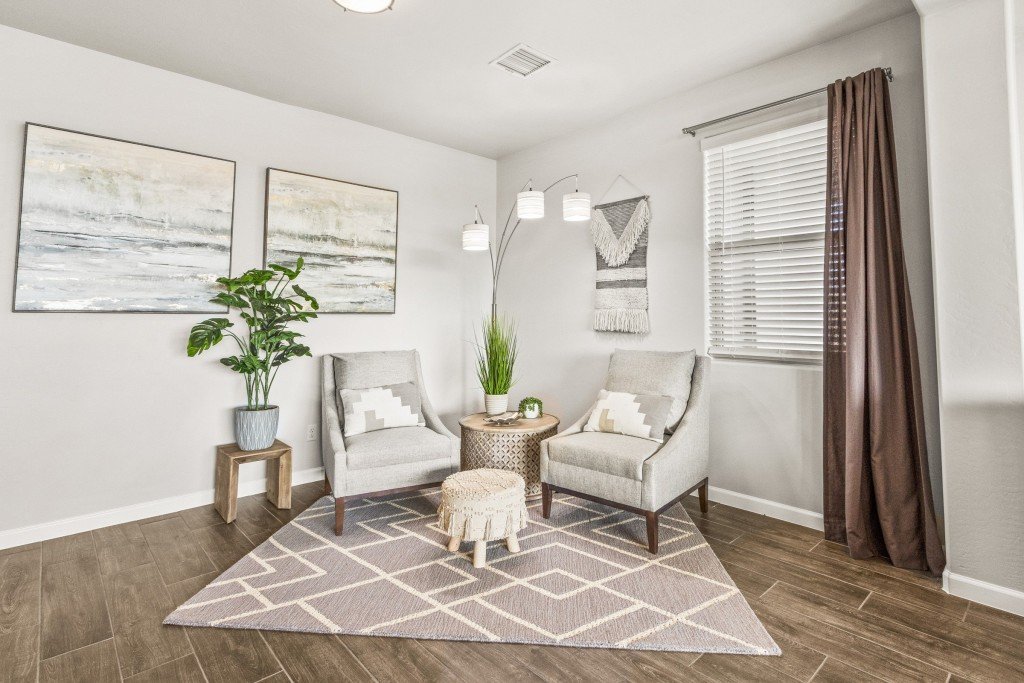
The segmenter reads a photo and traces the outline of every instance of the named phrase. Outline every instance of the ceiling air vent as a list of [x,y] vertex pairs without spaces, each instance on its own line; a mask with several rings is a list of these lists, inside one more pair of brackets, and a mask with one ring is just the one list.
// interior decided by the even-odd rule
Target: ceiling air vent
[[499,67],[508,72],[525,77],[530,75],[555,60],[524,44],[520,44],[506,52],[490,63],[493,65]]

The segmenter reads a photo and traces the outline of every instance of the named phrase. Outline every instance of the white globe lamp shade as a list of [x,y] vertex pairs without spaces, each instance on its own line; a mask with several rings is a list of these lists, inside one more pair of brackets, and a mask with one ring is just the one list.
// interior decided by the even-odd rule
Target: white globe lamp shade
[[579,191],[563,195],[563,219],[566,221],[588,221],[591,217],[591,198],[589,193]]
[[381,12],[389,9],[392,7],[394,0],[334,0],[336,4],[347,10],[359,13],[365,13],[369,14]]
[[544,217],[544,192],[533,190],[517,193],[517,217],[520,219],[538,219]]
[[463,250],[468,251],[484,251],[489,249],[489,243],[490,229],[487,224],[473,223],[464,225],[462,233],[462,240]]

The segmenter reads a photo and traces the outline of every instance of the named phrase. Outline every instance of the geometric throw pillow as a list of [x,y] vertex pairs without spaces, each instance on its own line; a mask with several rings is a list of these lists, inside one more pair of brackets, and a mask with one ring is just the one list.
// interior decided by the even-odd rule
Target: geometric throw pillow
[[667,421],[666,431],[671,433],[680,421],[685,411],[691,391],[691,381],[695,365],[695,351],[667,352],[616,349],[611,358],[604,388],[610,391],[628,392],[642,394],[664,395],[672,398],[672,404]]
[[639,395],[623,392],[612,392],[602,389],[588,421],[582,430],[593,432],[606,432],[638,437],[663,443],[666,424],[673,399],[667,396]]
[[344,411],[344,436],[348,437],[372,431],[396,427],[425,426],[425,422],[422,416],[419,393],[415,384],[408,382],[380,387],[361,389],[343,389],[339,391]]

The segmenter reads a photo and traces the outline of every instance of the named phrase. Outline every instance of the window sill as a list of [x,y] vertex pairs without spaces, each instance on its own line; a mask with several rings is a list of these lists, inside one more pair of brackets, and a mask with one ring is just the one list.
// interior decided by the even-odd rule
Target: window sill
[[773,358],[758,356],[748,356],[737,354],[723,354],[709,353],[708,355],[712,358],[719,361],[733,361],[745,364],[774,365],[795,366],[822,369],[822,360],[811,358]]

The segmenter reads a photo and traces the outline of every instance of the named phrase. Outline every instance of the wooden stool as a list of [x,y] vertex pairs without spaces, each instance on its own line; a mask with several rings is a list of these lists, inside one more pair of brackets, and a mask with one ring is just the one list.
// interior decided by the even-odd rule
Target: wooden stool
[[239,464],[263,460],[267,461],[267,499],[278,508],[285,509],[291,508],[292,448],[278,439],[269,448],[257,451],[242,451],[235,443],[218,446],[216,459],[215,508],[228,524],[233,522],[237,515],[238,476]]

